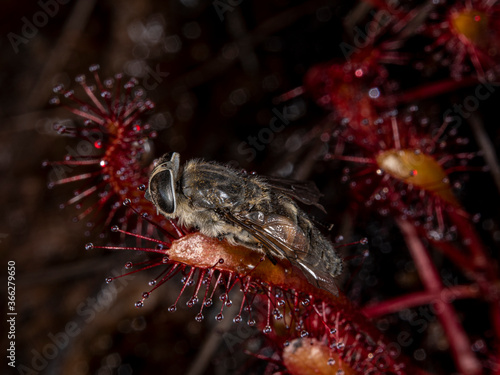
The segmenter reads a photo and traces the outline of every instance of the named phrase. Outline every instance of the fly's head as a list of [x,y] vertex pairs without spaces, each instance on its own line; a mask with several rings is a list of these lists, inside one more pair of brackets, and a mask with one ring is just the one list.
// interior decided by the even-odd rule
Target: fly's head
[[165,154],[159,159],[150,176],[148,186],[145,194],[145,198],[154,204],[158,212],[166,216],[169,216],[175,213],[177,205],[176,198],[176,183],[179,177],[180,167],[180,155],[174,152]]

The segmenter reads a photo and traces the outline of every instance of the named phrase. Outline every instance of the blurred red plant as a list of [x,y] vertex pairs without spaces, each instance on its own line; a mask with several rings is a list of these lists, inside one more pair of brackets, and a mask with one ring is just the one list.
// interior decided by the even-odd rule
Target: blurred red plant
[[[447,127],[452,119],[448,118],[437,127],[429,117],[419,115],[418,106],[412,106],[406,110],[386,112],[376,116],[364,118],[360,121],[343,118],[343,125],[324,133],[322,139],[328,144],[331,151],[325,154],[325,160],[337,159],[359,164],[365,167],[359,170],[348,168],[344,169],[343,181],[348,182],[353,194],[368,207],[374,205],[381,214],[386,215],[390,213],[407,217],[415,221],[416,225],[420,224],[437,239],[442,239],[448,229],[444,219],[448,211],[468,217],[467,213],[462,209],[453,192],[450,177],[451,173],[462,171],[484,171],[483,167],[468,166],[467,162],[478,155],[473,152],[458,152],[469,141],[465,138],[447,135]],[[353,143],[356,155],[343,155],[345,148]],[[376,114],[377,110],[373,109],[369,114]]]
[[[491,1],[473,0],[460,1],[450,0],[434,1],[406,9],[406,4],[402,3],[395,5],[383,0],[364,0],[378,9],[373,18],[376,20],[381,18],[385,19],[383,27],[369,33],[367,43],[371,50],[379,50],[381,56],[378,60],[382,62],[397,63],[406,58],[406,62],[411,61],[418,70],[429,69],[435,69],[436,61],[441,65],[449,68],[449,74],[452,79],[458,80],[471,75],[475,75],[479,79],[495,81],[498,75],[499,53],[498,55],[500,26],[499,21],[500,3],[496,0]],[[408,40],[416,37],[423,38],[423,50],[431,59],[410,53],[411,57],[401,52],[400,48],[407,44]],[[387,50],[394,50],[389,54],[390,58],[384,57],[388,54]]]
[[434,39],[433,43],[426,47],[426,51],[437,54],[444,46],[446,58],[442,60],[449,64],[451,77],[459,78],[470,73],[472,67],[479,78],[495,80],[500,59],[498,54],[500,25],[500,3],[496,1],[490,1],[468,0],[451,2],[451,4],[440,4],[429,13],[430,22],[422,26],[422,33]]
[[[446,129],[453,119],[445,116],[443,123],[436,126],[431,116],[418,115],[419,107],[413,104],[407,111],[401,105],[451,92],[455,89],[466,87],[486,77],[483,66],[496,67],[496,63],[479,52],[479,35],[494,29],[496,7],[491,4],[467,3],[446,8],[448,20],[440,26],[448,28],[448,35],[445,30],[440,41],[447,41],[447,47],[457,49],[456,43],[461,43],[451,68],[450,78],[434,82],[425,81],[415,88],[411,87],[400,90],[399,85],[389,81],[392,77],[386,65],[397,61],[387,61],[383,52],[388,44],[401,47],[414,35],[424,35],[435,26],[422,18],[419,25],[405,30],[406,25],[419,16],[416,8],[406,14],[390,7],[383,1],[372,1],[391,20],[383,28],[369,33],[365,45],[355,48],[345,64],[334,62],[313,67],[305,77],[304,88],[320,105],[331,111],[327,121],[311,131],[310,139],[316,134],[326,145],[325,160],[337,159],[364,166],[360,168],[345,168],[344,182],[349,182],[350,191],[355,198],[351,205],[358,211],[374,208],[380,213],[394,218],[404,236],[426,292],[411,294],[371,305],[363,310],[366,315],[373,317],[428,303],[441,307],[437,315],[448,338],[457,368],[463,373],[478,374],[483,371],[457,313],[448,301],[436,300],[435,293],[447,293],[425,243],[429,242],[453,261],[472,284],[457,287],[452,298],[477,298],[486,300],[490,306],[491,325],[495,331],[487,366],[498,371],[498,353],[500,335],[500,316],[499,281],[497,264],[483,244],[472,223],[472,215],[467,213],[453,193],[449,175],[454,172],[487,171],[484,167],[467,165],[477,152],[460,152],[459,148],[467,144],[469,139],[458,137],[456,127]],[[476,74],[467,68],[466,54],[470,56]],[[437,10],[431,4],[426,12],[435,18]],[[419,72],[426,66],[420,63],[413,66]],[[494,54],[495,48],[489,44],[489,52]],[[450,42],[455,37],[455,46]]]
[[[118,221],[125,227],[130,226],[130,211],[121,209],[123,201],[128,198],[142,210],[146,210],[152,215],[154,211],[150,206],[141,201],[142,195],[138,188],[146,183],[149,165],[152,160],[151,140],[157,135],[144,120],[144,115],[154,109],[154,103],[145,97],[145,91],[138,87],[135,78],[123,83],[123,74],[102,81],[98,74],[99,66],[94,64],[89,69],[93,76],[94,84],[88,83],[85,75],[78,76],[76,80],[81,86],[87,99],[82,101],[72,90],[67,90],[61,85],[55,86],[54,91],[58,95],[51,100],[51,104],[62,104],[59,96],[63,95],[64,106],[83,120],[83,124],[79,122],[72,126],[56,124],[56,130],[61,134],[77,138],[81,143],[74,148],[68,147],[70,151],[63,161],[44,162],[44,165],[53,167],[53,174],[58,178],[49,183],[49,187],[81,181],[83,185],[74,191],[74,196],[60,207],[73,205],[81,211],[74,220],[81,220],[104,209],[107,213],[103,227],[108,227],[112,219],[118,216]],[[76,168],[83,171],[79,174],[67,175],[73,173]],[[92,197],[97,197],[97,201],[92,201]],[[139,225],[140,220],[134,225]],[[87,207],[83,208],[88,201]]]

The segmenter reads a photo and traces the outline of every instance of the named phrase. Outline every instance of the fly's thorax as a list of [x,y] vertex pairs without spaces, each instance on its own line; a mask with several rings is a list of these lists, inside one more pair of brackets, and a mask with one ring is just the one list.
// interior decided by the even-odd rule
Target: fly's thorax
[[183,193],[189,198],[195,207],[210,209],[219,209],[238,205],[245,188],[232,172],[216,164],[194,161],[187,164],[183,177],[182,186]]
[[252,176],[245,175],[235,170],[223,165],[196,160],[187,162],[185,167],[181,183],[183,194],[190,199],[193,205],[209,209],[223,209],[238,210],[244,207],[256,205],[266,198],[263,194],[264,192],[257,179]]

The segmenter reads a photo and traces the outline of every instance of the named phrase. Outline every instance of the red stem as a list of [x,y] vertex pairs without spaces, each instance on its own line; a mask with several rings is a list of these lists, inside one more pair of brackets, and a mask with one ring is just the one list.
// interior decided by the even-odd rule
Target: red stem
[[[473,273],[475,270],[474,266],[471,262],[470,257],[465,252],[459,249],[451,243],[447,241],[437,241],[429,238],[429,242],[448,258],[463,271],[467,274],[468,273]],[[425,232],[422,230],[421,234]]]
[[[448,302],[439,299],[433,302],[435,312],[445,332],[458,370],[465,374],[473,375],[482,373],[482,367],[479,361],[471,350],[471,344],[452,305]],[[397,222],[403,234],[420,276],[422,282],[427,290],[432,293],[440,293],[444,288],[438,273],[426,249],[417,234],[415,227],[407,221],[397,218]]]
[[470,222],[470,220],[454,210],[450,210],[449,217],[457,229],[457,233],[460,233],[463,241],[473,258],[473,265],[476,270],[484,272],[484,276],[488,279],[492,280],[497,278],[495,275],[494,265],[487,255],[482,242],[474,228]]
[[447,302],[457,299],[476,298],[480,296],[480,291],[477,285],[460,285],[436,291],[426,291],[413,293],[378,303],[375,303],[367,306],[362,309],[363,314],[370,318],[375,318],[384,315],[400,311],[404,309],[427,304],[433,304],[440,301]]
[[478,79],[475,77],[467,77],[459,80],[449,79],[422,85],[415,89],[408,90],[402,93],[398,93],[397,95],[390,95],[379,102],[384,108],[421,100],[455,91],[461,88],[467,87],[478,83]]
[[[489,257],[483,243],[471,222],[466,218],[453,210],[449,216],[453,223],[457,228],[457,232],[460,233],[467,248],[473,257],[473,264],[478,272],[472,275],[477,282],[485,299],[490,302],[490,312],[492,323],[492,327],[495,333],[496,349],[496,355],[497,361],[500,357],[500,282],[498,274],[498,264]],[[500,375],[500,368],[498,368],[495,373]]]

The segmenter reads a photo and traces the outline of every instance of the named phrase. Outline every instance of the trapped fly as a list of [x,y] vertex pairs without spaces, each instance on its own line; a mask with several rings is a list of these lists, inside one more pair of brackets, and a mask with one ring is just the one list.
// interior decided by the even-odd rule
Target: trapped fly
[[314,184],[273,177],[265,177],[238,171],[222,164],[197,160],[191,160],[181,167],[179,153],[169,153],[161,157],[151,173],[145,197],[154,204],[159,212],[169,219],[177,218],[181,225],[191,228],[196,227],[203,235],[225,239],[232,244],[245,246],[253,251],[265,253],[272,263],[276,264],[276,258],[280,259],[285,258],[302,270],[309,282],[318,287],[337,294],[335,278],[341,274],[343,265],[342,261],[332,245],[320,232],[301,208],[295,203],[294,199],[306,204],[318,206],[319,192]]

